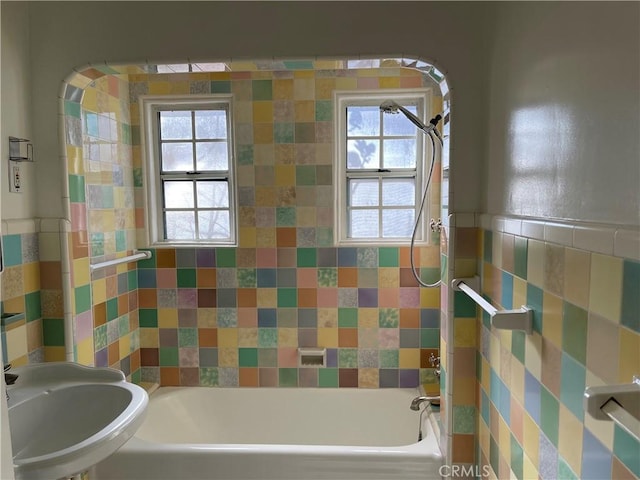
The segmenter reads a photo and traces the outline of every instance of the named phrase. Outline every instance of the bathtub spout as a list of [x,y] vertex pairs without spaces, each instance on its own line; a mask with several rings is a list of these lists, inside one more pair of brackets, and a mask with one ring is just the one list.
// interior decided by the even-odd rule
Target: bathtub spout
[[418,411],[421,405],[426,402],[438,406],[440,403],[440,398],[439,394],[434,396],[419,396],[413,399],[410,406],[410,410]]

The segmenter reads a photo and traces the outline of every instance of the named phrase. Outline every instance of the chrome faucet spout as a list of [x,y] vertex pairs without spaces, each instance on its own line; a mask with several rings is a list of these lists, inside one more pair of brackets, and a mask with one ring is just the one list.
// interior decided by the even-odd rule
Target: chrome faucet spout
[[410,410],[418,411],[423,403],[431,403],[435,405],[439,405],[440,401],[440,395],[435,395],[433,396],[419,396],[413,399],[410,406]]

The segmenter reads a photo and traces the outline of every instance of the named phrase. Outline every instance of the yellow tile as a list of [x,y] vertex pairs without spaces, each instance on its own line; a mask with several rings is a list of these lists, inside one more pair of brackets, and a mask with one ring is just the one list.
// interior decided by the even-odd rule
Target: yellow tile
[[296,211],[297,227],[315,227],[317,224],[317,214],[316,216],[317,208],[315,207],[307,207],[297,206]]
[[274,79],[272,83],[273,88],[272,95],[273,100],[290,100],[293,96],[293,79]]
[[420,291],[420,304],[422,308],[440,308],[440,288],[421,288]]
[[159,348],[159,340],[158,329],[154,328],[139,328],[140,342],[140,348]]
[[399,88],[400,86],[400,78],[396,77],[380,77],[379,82],[379,87],[382,88]]
[[257,290],[257,306],[261,308],[273,308],[277,307],[277,290],[274,288],[261,288]]
[[562,456],[577,476],[580,477],[581,470],[583,429],[583,423],[576,418],[563,404],[560,404],[559,419],[558,451]]
[[169,90],[170,88],[170,94],[189,94],[190,92],[190,83],[187,81],[182,81],[178,82],[171,82],[170,85]]
[[243,124],[241,123],[249,124],[253,122],[253,101],[244,101],[240,100],[235,102],[234,103],[234,121],[238,124]]
[[70,145],[66,145],[66,151],[68,172],[74,174],[84,174],[84,161],[82,153],[82,148]]
[[399,272],[398,268],[384,267],[380,267],[378,270],[378,287],[383,288],[399,288]]
[[489,348],[489,361],[491,365],[492,365],[494,369],[499,369],[500,362],[501,358],[500,349],[500,343],[498,340],[496,335],[493,334],[490,336],[491,340]]
[[295,122],[315,122],[315,100],[297,100],[294,102]]
[[529,239],[527,249],[527,281],[541,288],[543,287],[544,281],[544,265],[545,251],[544,242],[531,239]]
[[318,308],[318,327],[332,328],[336,328],[338,325],[338,308]]
[[589,289],[591,262],[591,254],[588,252],[571,248],[565,248],[564,271],[564,296],[566,300],[587,310],[589,306]]
[[338,347],[338,328],[326,328],[322,327],[317,329],[317,336],[318,346],[328,348],[334,348]]
[[454,318],[454,346],[459,347],[472,347],[476,345],[476,318]]
[[623,260],[619,258],[597,254],[593,253],[591,257],[589,304],[589,310],[602,316],[614,322],[620,323],[622,289],[622,276]]
[[254,101],[253,104],[253,123],[273,123],[273,101]]
[[518,361],[512,361],[510,367],[510,382],[507,382],[507,385],[509,385],[511,393],[520,403],[524,405],[525,375],[524,370],[524,366]]
[[84,286],[90,283],[89,258],[85,257],[80,259],[73,260],[73,267],[74,287]]
[[218,365],[221,367],[238,367],[238,348],[227,348],[219,347],[218,352]]
[[97,90],[93,88],[86,88],[83,93],[82,100],[82,108],[91,112],[98,112]]
[[335,89],[336,82],[336,78],[316,78],[315,86],[316,90],[315,94],[316,100],[327,100],[332,98],[332,94]]
[[525,410],[523,417],[523,448],[526,454],[534,465],[539,465],[539,442],[540,428]]
[[399,351],[399,368],[410,368],[412,369],[419,368],[420,364],[420,349],[401,348]]
[[51,232],[42,232],[39,234],[40,254],[40,261],[60,261],[61,258],[60,253],[60,234]]
[[298,328],[278,328],[278,347],[298,347]]
[[17,358],[11,359],[9,359],[9,362],[13,365],[11,366],[17,367],[26,365],[29,363],[29,359],[27,354]]
[[353,77],[341,77],[336,79],[336,83],[335,88],[337,90],[352,90],[357,88],[357,78]]
[[543,292],[542,332],[544,337],[562,350],[562,315],[563,299],[547,292]]
[[440,351],[441,367],[447,370],[448,366],[447,355],[448,346],[445,340],[441,337],[440,346]]
[[203,328],[215,328],[217,325],[217,312],[215,308],[197,308],[197,323],[198,327]]
[[284,186],[295,185],[296,179],[296,174],[295,165],[275,165],[275,184],[278,186]]
[[255,123],[253,127],[254,133],[254,144],[273,144],[273,123]]
[[178,328],[178,310],[175,308],[158,308],[158,328]]
[[503,248],[502,250],[503,238],[503,233],[494,231],[492,241],[492,264],[497,268],[502,268],[502,256]]
[[459,278],[468,277],[472,277],[475,275],[477,268],[477,259],[460,258],[455,260],[455,276]]
[[65,361],[66,359],[65,348],[56,346],[44,346],[44,357],[45,361],[49,362],[60,361]]
[[490,365],[483,356],[481,362],[482,372],[482,386],[487,393],[490,394],[490,387],[491,383],[490,378]]
[[481,416],[479,416],[479,441],[480,449],[488,459],[490,456],[489,454],[490,450],[490,434],[489,427],[485,423]]
[[242,248],[256,248],[256,228],[252,227],[239,227],[239,246]]
[[119,356],[120,360],[121,360],[127,357],[131,352],[131,341],[130,334],[120,337],[119,342]]
[[315,71],[313,70],[295,70],[294,73],[294,79],[313,79],[315,76]]
[[358,371],[358,388],[378,388],[379,384],[379,370],[376,368],[360,368]]
[[94,280],[92,283],[92,298],[93,306],[103,302],[107,301],[106,294],[106,279],[102,279]]
[[19,296],[4,300],[3,303],[4,311],[12,313],[23,313],[25,309],[25,299],[23,294]]
[[513,278],[513,295],[512,302],[513,308],[519,308],[519,307],[527,304],[526,297],[527,282],[518,277],[514,275]]
[[148,84],[148,94],[153,95],[166,94],[170,94],[170,86],[169,82],[149,81]]
[[81,341],[76,345],[77,358],[77,362],[83,365],[92,366],[94,365],[94,348],[93,337],[91,336]]
[[499,437],[498,441],[500,450],[500,454],[505,458],[510,459],[511,457],[511,440],[510,429],[504,420],[501,415],[499,418]]
[[539,473],[536,467],[537,461],[535,465],[532,461],[527,455],[523,455],[523,479],[527,480],[534,479],[539,479]]
[[537,380],[541,381],[541,361],[542,341],[542,337],[535,332],[531,335],[528,335],[525,340],[525,366],[529,371]]
[[363,328],[375,328],[379,326],[379,314],[378,309],[374,308],[358,308],[358,327]]
[[27,338],[27,329],[26,324],[22,324],[21,326],[5,331],[6,341],[6,347],[7,349],[6,354],[8,362],[13,362],[19,358],[28,355]]
[[640,375],[640,334],[639,334],[621,326],[619,330],[620,335],[619,342],[619,379],[620,383],[631,383],[634,375]]
[[257,328],[238,328],[238,347],[257,347],[258,337],[258,332]]
[[218,344],[219,348],[234,348],[238,346],[238,333],[236,328],[218,328]]

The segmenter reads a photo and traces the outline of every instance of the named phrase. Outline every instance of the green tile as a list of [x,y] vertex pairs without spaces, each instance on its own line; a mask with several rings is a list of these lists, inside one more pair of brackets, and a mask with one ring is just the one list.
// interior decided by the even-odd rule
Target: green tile
[[137,262],[137,265],[138,269],[155,269],[156,267],[156,254],[155,250],[151,249],[149,250],[151,253],[151,257],[147,259],[142,259]]
[[334,388],[339,386],[338,368],[324,368],[318,370],[318,386],[326,388]]
[[523,480],[523,450],[522,446],[518,443],[512,432],[510,436],[510,446],[511,456],[510,467],[516,476],[517,480]]
[[614,437],[613,452],[620,460],[636,477],[640,477],[640,441],[632,436],[617,425],[614,426]]
[[381,247],[378,254],[379,266],[382,267],[399,267],[399,249],[394,247]]
[[495,473],[500,472],[499,468],[500,454],[499,450],[498,445],[493,435],[490,435],[489,461],[492,468]]
[[297,248],[297,267],[315,267],[317,264],[317,248]]
[[515,275],[525,280],[527,279],[527,263],[528,241],[526,238],[520,237],[515,237],[514,254],[514,271]]
[[563,324],[562,329],[562,349],[583,365],[586,365],[586,350],[587,340],[588,318],[587,311],[570,303],[565,301],[563,305],[562,320]]
[[231,81],[227,80],[223,80],[217,81],[211,81],[211,83],[210,87],[211,93],[231,93]]
[[622,301],[621,312],[621,324],[640,334],[640,263],[629,260],[624,260],[623,269]]
[[294,144],[294,123],[275,122],[273,126],[273,138],[275,144]]
[[431,284],[435,283],[440,279],[441,275],[441,269],[437,267],[424,267],[419,269],[419,274],[420,278],[423,283]]
[[131,127],[129,124],[123,123],[120,126],[121,138],[121,142],[127,145],[131,145],[131,139],[132,141],[131,132]]
[[239,348],[239,367],[258,367],[258,348]]
[[526,336],[525,332],[519,331],[512,331],[512,338],[511,351],[514,356],[524,365],[525,351],[525,344]]
[[297,165],[296,168],[296,185],[309,185],[313,186],[316,185],[316,173],[314,165]]
[[74,290],[74,294],[76,309],[76,314],[78,314],[87,311],[91,308],[91,291],[89,285],[85,285],[80,287],[76,287]]
[[196,328],[178,328],[178,343],[179,347],[198,347],[198,332]]
[[387,350],[379,350],[379,360],[380,368],[399,368],[399,349],[389,349]]
[[22,264],[22,241],[20,235],[7,235],[2,237],[3,256],[4,266],[16,266]]
[[104,247],[104,233],[100,232],[91,232],[90,235],[90,249],[92,257],[101,256],[105,254]]
[[315,143],[315,122],[296,122],[294,127],[295,129],[294,136],[295,134],[295,143],[306,143],[311,144]]
[[258,347],[265,348],[273,347],[277,347],[278,343],[278,332],[276,328],[258,328]]
[[338,326],[341,328],[357,328],[358,324],[358,308],[338,308]]
[[279,378],[279,387],[294,387],[298,386],[298,372],[297,368],[278,368]]
[[276,207],[276,226],[283,227],[289,226],[294,227],[296,226],[297,217],[296,216],[296,207]]
[[205,386],[214,387],[219,385],[219,377],[218,368],[214,367],[204,367],[199,369],[199,373],[200,383],[201,386]]
[[216,251],[216,256],[215,258],[217,267],[236,267],[236,249],[232,248],[217,248]]
[[493,238],[492,231],[484,230],[483,247],[483,257],[484,261],[488,263],[492,263],[492,250]]
[[541,429],[552,443],[557,449],[558,443],[559,408],[559,401],[547,390],[545,386],[541,385],[540,394],[540,401]]
[[237,275],[238,287],[243,288],[256,288],[257,284],[257,274],[255,268],[239,268],[237,271]]
[[568,465],[560,455],[558,462],[558,480],[579,480],[577,476]]
[[475,433],[476,415],[476,410],[475,406],[459,405],[453,405],[453,434],[471,434]]
[[79,103],[73,102],[66,100],[64,102],[64,113],[65,115],[77,118],[81,118],[81,107]]
[[440,342],[440,329],[436,328],[421,328],[420,331],[420,338],[421,336],[420,345],[421,348],[439,348]]
[[293,288],[277,288],[277,297],[278,307],[297,307],[297,289]]
[[237,154],[236,154],[239,165],[254,165],[254,145],[239,145],[237,148]]
[[118,332],[120,337],[123,337],[129,334],[130,328],[130,321],[128,313],[127,315],[123,315],[123,316],[118,318]]
[[319,287],[337,287],[337,268],[333,267],[320,267],[317,271],[317,281]]
[[131,128],[131,139],[132,145],[141,145],[140,125],[132,125]]
[[75,203],[85,203],[86,199],[85,194],[85,183],[84,176],[68,174],[70,202]]
[[131,373],[131,382],[135,384],[140,384],[142,380],[141,373],[141,369],[137,369],[137,370]]
[[107,347],[108,343],[107,334],[107,326],[108,325],[104,324],[99,326],[94,329],[94,350],[97,351]]
[[255,101],[267,101],[272,100],[272,80],[260,79],[262,80],[252,80],[252,99]]
[[160,366],[179,366],[179,351],[177,347],[159,347],[159,360]]
[[132,270],[127,272],[127,279],[128,291],[131,292],[137,290],[138,286],[138,281],[137,272],[136,270]]
[[123,230],[118,230],[115,232],[116,242],[116,251],[121,252],[125,251],[127,250],[126,239],[126,232]]
[[330,100],[317,100],[315,103],[315,120],[318,122],[328,122],[333,120],[333,102]]
[[116,298],[112,298],[106,301],[106,311],[107,321],[111,321],[117,318],[118,316],[118,299]]
[[468,296],[464,292],[460,291],[456,291],[454,294],[454,316],[460,318],[476,318],[476,303]]
[[177,268],[177,288],[195,288],[197,285],[197,273],[196,269],[192,268]]
[[397,328],[399,325],[399,310],[395,308],[381,308],[378,313],[379,321],[379,328]]
[[358,368],[358,349],[343,348],[339,348],[338,351],[338,367],[343,368]]
[[543,321],[542,313],[543,311],[543,290],[536,286],[530,283],[527,283],[526,294],[526,305],[533,309],[533,317],[532,321],[533,325],[533,330],[542,335]]
[[329,186],[333,185],[333,169],[332,165],[316,165],[316,185],[324,185]]
[[101,190],[102,200],[102,207],[105,208],[112,209],[114,206],[113,186],[109,185],[110,186],[102,186]]
[[139,308],[139,324],[141,328],[157,328],[158,326],[157,309],[153,309]]
[[318,247],[334,247],[334,241],[333,228],[329,227],[316,227],[316,242]]
[[571,357],[563,352],[561,364],[560,400],[582,423],[584,419],[583,401],[586,379],[586,368]]
[[64,319],[43,319],[42,325],[43,329],[43,340],[44,346],[65,346]]
[[35,292],[27,293],[25,296],[25,305],[26,321],[28,322],[39,319],[42,315],[41,304],[41,299],[40,290]]

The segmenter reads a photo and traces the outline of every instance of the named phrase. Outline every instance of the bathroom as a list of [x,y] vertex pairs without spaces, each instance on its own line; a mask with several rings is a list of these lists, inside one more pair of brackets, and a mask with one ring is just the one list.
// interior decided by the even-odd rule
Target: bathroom
[[[61,267],[60,244],[61,219],[82,219],[83,190],[80,175],[69,175],[70,211],[64,213],[62,161],[71,172],[78,172],[76,152],[68,147],[63,160],[57,130],[61,115],[79,119],[71,102],[59,105],[61,82],[87,65],[114,65],[238,59],[253,61],[268,59],[417,58],[433,64],[444,73],[451,90],[451,139],[448,202],[449,278],[483,273],[484,293],[507,308],[527,304],[535,309],[533,335],[491,333],[476,317],[476,310],[460,292],[420,290],[419,305],[396,320],[408,343],[386,357],[397,384],[381,382],[380,372],[353,374],[353,352],[345,353],[345,369],[328,369],[317,378],[299,377],[286,349],[276,354],[287,358],[256,358],[253,345],[242,351],[220,352],[241,322],[260,322],[260,318],[237,318],[238,326],[216,339],[217,364],[204,353],[200,370],[178,369],[181,354],[192,357],[193,329],[211,321],[207,312],[183,325],[176,322],[174,305],[163,310],[145,292],[153,281],[147,273],[92,284],[97,316],[118,317],[118,335],[105,349],[90,305],[81,305],[76,320],[75,358],[82,363],[118,365],[134,382],[157,375],[162,383],[304,386],[403,386],[405,381],[436,384],[422,355],[443,352],[444,421],[442,446],[452,463],[490,465],[496,477],[549,478],[594,478],[632,478],[640,473],[630,454],[638,445],[611,426],[589,420],[578,401],[586,385],[628,383],[638,371],[638,235],[637,94],[637,7],[633,5],[571,4],[543,8],[530,5],[449,2],[409,4],[251,4],[252,13],[229,3],[179,3],[130,4],[79,2],[72,4],[2,2],[2,134],[33,139],[35,163],[22,165],[23,193],[11,193],[1,187],[5,271],[2,277],[4,311],[25,311],[25,319],[3,330],[3,348],[13,364],[65,359],[63,282],[70,280]],[[320,318],[321,306],[308,305],[307,331],[294,340],[321,339],[321,320],[354,331],[354,310],[342,312],[343,318]],[[317,267],[321,249],[333,247],[321,236],[282,268],[303,270]],[[173,276],[183,269],[187,285],[196,261],[176,252],[154,257]],[[258,260],[224,250],[215,266],[231,269],[256,268]],[[406,268],[406,251],[380,248],[376,253],[379,267]],[[153,344],[146,331],[157,327],[173,330],[167,343]],[[80,303],[87,296],[89,280],[74,277],[74,295]],[[80,230],[71,230],[70,245],[87,249]],[[437,251],[422,254],[438,274],[440,262]],[[290,227],[292,211],[281,211],[282,228]],[[388,19],[401,13],[397,32],[389,28]],[[575,17],[582,19],[566,35],[566,23]],[[138,222],[123,242],[135,242]],[[223,370],[224,362],[237,362],[237,371]],[[87,255],[74,257],[86,272]],[[215,342],[203,335],[203,351]],[[316,211],[317,235],[324,215]],[[315,188],[324,186],[316,167]],[[595,28],[608,33],[594,38],[590,32]],[[3,171],[9,170],[3,145]],[[131,145],[135,145],[137,132],[131,128]],[[139,295],[125,306],[132,290]],[[442,326],[439,341],[435,314]],[[316,254],[314,267],[304,263]],[[602,128],[595,119],[609,120]],[[144,261],[138,271],[150,270]]]

